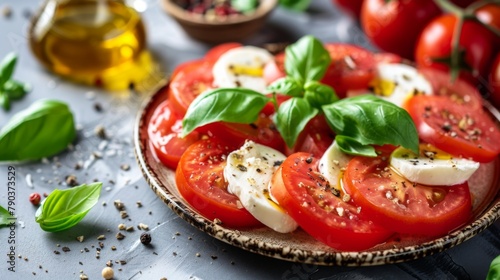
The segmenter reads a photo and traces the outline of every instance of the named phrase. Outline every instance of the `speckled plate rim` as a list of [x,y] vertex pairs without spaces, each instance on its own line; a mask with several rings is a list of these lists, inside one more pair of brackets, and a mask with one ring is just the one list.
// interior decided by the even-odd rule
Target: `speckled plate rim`
[[[473,237],[487,228],[500,218],[500,193],[497,189],[495,196],[484,210],[476,216],[475,220],[443,237],[418,244],[389,249],[374,249],[358,252],[346,252],[322,250],[306,250],[289,246],[285,246],[272,242],[264,242],[258,238],[247,235],[242,231],[226,228],[205,218],[191,208],[185,201],[168,190],[167,184],[175,188],[175,182],[163,182],[157,174],[158,170],[151,167],[146,160],[147,144],[145,136],[141,134],[141,128],[144,124],[148,112],[157,99],[162,92],[162,88],[168,87],[166,82],[163,87],[151,95],[143,104],[137,116],[134,126],[134,150],[137,162],[147,182],[159,198],[172,210],[183,219],[193,226],[213,237],[229,244],[261,255],[293,262],[331,266],[371,266],[403,262],[417,259],[449,249]],[[496,118],[500,120],[500,113],[486,102],[486,108],[490,110]]]

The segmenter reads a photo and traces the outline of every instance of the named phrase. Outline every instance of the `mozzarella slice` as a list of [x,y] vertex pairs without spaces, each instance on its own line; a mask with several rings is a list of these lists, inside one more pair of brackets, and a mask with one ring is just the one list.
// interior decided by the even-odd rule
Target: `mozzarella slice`
[[[432,87],[425,77],[418,72],[416,68],[405,64],[393,63],[379,63],[376,68],[376,77],[370,84],[370,92],[378,96],[383,99],[402,107],[405,102],[412,96],[416,94],[432,94]],[[364,91],[361,91],[359,92],[348,92],[349,96],[357,95],[368,92]]]
[[465,183],[479,167],[480,163],[461,158],[454,158],[450,155],[428,144],[424,144],[420,146],[420,154],[418,155],[402,147],[396,149],[391,155],[390,162],[390,166],[400,174],[411,182],[434,186],[450,186]]
[[234,151],[227,156],[227,164],[224,169],[224,176],[228,184],[228,191],[236,195],[240,200],[244,208],[248,210],[254,217],[265,225],[278,232],[285,233],[293,231],[298,227],[297,223],[278,205],[270,199],[268,186],[274,173],[286,158],[282,153],[269,147],[258,144],[248,140],[239,150]]
[[340,181],[343,172],[348,163],[353,157],[341,151],[335,140],[333,142],[320,159],[318,167],[320,173],[329,182],[330,186],[340,189]]
[[267,84],[263,77],[263,69],[268,62],[272,61],[273,57],[267,50],[251,46],[240,47],[232,49],[223,54],[216,62],[212,69],[215,86],[222,88],[233,88],[237,87],[248,88],[260,92],[264,92],[267,86]]

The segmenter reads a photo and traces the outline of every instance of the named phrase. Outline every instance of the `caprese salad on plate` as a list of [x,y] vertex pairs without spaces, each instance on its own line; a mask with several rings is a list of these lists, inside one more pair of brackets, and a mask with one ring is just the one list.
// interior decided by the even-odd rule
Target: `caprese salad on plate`
[[229,43],[212,48],[203,58],[179,65],[172,74],[169,84],[155,95],[155,103],[147,105],[138,124],[140,165],[153,179],[168,180],[168,201],[173,196],[213,225],[231,231],[264,234],[272,230],[273,236],[289,240],[303,231],[336,252],[356,252],[401,247],[440,238],[475,221],[489,209],[498,191],[498,163],[500,131],[498,123],[483,107],[482,97],[474,87],[461,80],[452,81],[447,73],[431,69],[418,69],[392,54],[371,52],[357,46],[338,43],[323,43],[311,36],[305,36],[275,56],[262,48]]

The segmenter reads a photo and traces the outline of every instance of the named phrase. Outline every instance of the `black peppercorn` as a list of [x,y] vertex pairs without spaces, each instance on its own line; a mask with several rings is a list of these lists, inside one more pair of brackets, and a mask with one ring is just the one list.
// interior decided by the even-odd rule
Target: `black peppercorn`
[[151,235],[147,232],[145,232],[141,234],[140,239],[141,243],[145,245],[149,245],[151,242]]

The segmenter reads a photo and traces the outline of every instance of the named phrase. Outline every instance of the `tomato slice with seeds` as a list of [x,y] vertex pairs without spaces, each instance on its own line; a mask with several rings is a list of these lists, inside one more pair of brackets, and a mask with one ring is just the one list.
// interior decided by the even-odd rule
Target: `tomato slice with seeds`
[[406,108],[415,123],[421,139],[450,154],[466,158],[470,158],[479,162],[489,162],[496,158],[500,153],[500,145],[498,145],[498,139],[500,139],[500,132],[496,123],[482,110],[473,110],[469,106],[457,104],[448,96],[434,96],[422,95],[420,96],[415,96],[407,102]]
[[482,110],[482,98],[480,93],[474,86],[464,79],[459,77],[453,81],[451,77],[450,72],[432,68],[419,67],[418,71],[430,82],[433,89],[433,95],[440,95],[449,96],[456,103],[469,106],[470,110]]
[[186,113],[187,109],[193,100],[204,91],[212,88],[213,79],[212,66],[213,65],[203,60],[195,60],[181,65],[174,73],[171,79],[169,86],[168,95],[175,108],[183,115]]
[[296,152],[304,152],[312,154],[316,157],[321,157],[333,142],[335,134],[329,126],[324,116],[325,115],[319,115],[310,120],[305,129],[300,133],[295,145],[291,148],[285,146],[285,154],[288,155],[292,154]]
[[351,251],[365,250],[385,241],[393,233],[385,228],[365,218],[359,214],[359,209],[356,205],[345,202],[341,191],[330,187],[329,183],[318,173],[318,159],[307,153],[295,153],[286,159],[273,177],[271,184],[271,193],[279,203],[298,224],[303,229],[316,239],[338,250]]
[[382,151],[380,156],[373,158],[359,156],[352,159],[349,163],[342,179],[345,190],[351,197],[356,204],[360,206],[363,212],[377,222],[399,233],[432,236],[444,235],[468,221],[471,217],[472,211],[471,195],[467,183],[453,186],[426,186],[410,182],[391,169],[389,165],[390,152]]
[[322,82],[331,86],[334,88],[339,98],[345,97],[348,90],[353,90],[366,89],[377,73],[375,71],[376,61],[373,53],[360,47],[347,44],[331,43],[327,43],[323,46],[329,51],[332,61],[324,76],[321,81]]
[[227,155],[236,148],[219,141],[214,138],[200,140],[189,147],[183,155],[176,170],[176,184],[179,191],[182,196],[189,204],[206,218],[212,220],[219,219],[225,227],[239,228],[246,227],[252,227],[262,225],[250,213],[241,206],[237,197],[227,191],[227,183],[224,178],[223,173]]
[[148,131],[149,141],[157,158],[165,165],[170,168],[175,169],[184,151],[192,144],[200,139],[201,136],[196,130],[184,137],[180,137],[182,129],[182,116],[175,109],[169,100],[166,100],[160,103],[153,113],[148,125]]

